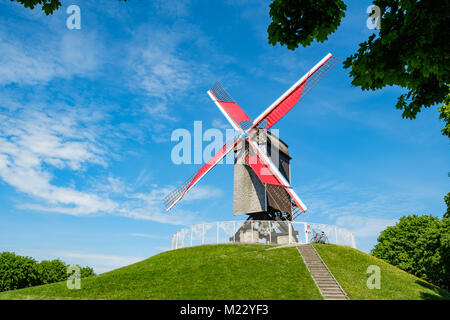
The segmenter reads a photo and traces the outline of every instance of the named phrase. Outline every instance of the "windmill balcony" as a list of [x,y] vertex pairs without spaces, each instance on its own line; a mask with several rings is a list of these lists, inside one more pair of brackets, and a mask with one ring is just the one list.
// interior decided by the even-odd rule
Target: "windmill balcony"
[[238,220],[234,221],[213,222],[194,225],[183,229],[172,235],[172,249],[201,245],[212,244],[254,243],[267,244],[287,245],[292,244],[302,244],[318,242],[343,245],[356,248],[355,238],[352,232],[343,228],[337,226],[314,223],[290,221],[258,220],[249,220],[241,221]]

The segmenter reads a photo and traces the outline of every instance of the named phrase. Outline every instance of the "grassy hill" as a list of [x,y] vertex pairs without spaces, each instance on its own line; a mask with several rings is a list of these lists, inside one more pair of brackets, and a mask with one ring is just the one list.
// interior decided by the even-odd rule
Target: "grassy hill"
[[[239,299],[322,299],[296,248],[290,247],[268,250],[272,246],[256,245],[213,245],[180,249],[162,253],[140,262],[93,277],[82,279],[80,290],[69,290],[64,282],[11,291],[0,293],[0,299]],[[315,245],[318,251],[351,299],[450,299],[450,294],[371,256],[357,250],[345,247],[332,245]],[[369,265],[378,265],[381,269],[381,289],[370,290],[365,286],[368,275],[365,271]]]

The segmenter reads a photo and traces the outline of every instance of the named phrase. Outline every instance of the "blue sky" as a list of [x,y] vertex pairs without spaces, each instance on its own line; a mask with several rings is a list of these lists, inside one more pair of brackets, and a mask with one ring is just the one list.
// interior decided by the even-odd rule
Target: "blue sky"
[[[0,0],[0,251],[12,251],[41,260],[59,258],[67,262],[93,266],[98,273],[146,258],[169,248],[171,235],[184,226],[202,222],[243,219],[232,215],[233,170],[231,165],[219,165],[198,184],[189,199],[181,202],[169,213],[164,212],[161,197],[197,170],[199,165],[175,165],[171,160],[171,151],[176,143],[170,140],[172,131],[181,127],[193,132],[194,121],[202,121],[203,129],[228,127],[222,115],[205,93],[218,79],[252,119],[257,116],[328,52],[344,60],[373,32],[366,27],[368,1],[348,1],[347,15],[337,32],[326,42],[293,51],[268,45],[266,29],[270,22],[268,1],[245,0],[197,1],[80,1],[63,2],[63,7],[52,16],[46,16],[39,10],[31,11],[7,0]],[[449,188],[448,167],[450,156],[448,141],[440,132],[442,125],[435,107],[422,111],[414,121],[403,119],[394,106],[403,89],[392,87],[375,92],[365,92],[351,86],[348,72],[339,64],[275,127],[290,147],[293,186],[310,210],[298,220],[338,225],[355,232],[358,248],[367,252],[372,248],[380,231],[404,215],[415,213],[442,216],[445,209],[443,199]],[[72,3],[81,8],[81,30],[66,29],[67,8]]]

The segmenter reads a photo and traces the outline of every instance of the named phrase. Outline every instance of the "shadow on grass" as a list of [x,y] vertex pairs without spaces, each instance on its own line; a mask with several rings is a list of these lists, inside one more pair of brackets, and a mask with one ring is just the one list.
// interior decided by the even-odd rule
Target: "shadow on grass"
[[418,280],[414,281],[421,286],[429,290],[434,292],[434,294],[432,294],[428,292],[421,292],[420,294],[423,300],[450,300],[450,293],[445,290],[425,282]]

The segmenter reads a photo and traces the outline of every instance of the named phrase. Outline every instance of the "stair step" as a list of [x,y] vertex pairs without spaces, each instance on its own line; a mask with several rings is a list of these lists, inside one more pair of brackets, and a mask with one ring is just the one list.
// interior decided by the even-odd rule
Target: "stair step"
[[322,264],[318,265],[320,264],[316,265],[307,265],[307,267],[312,268],[317,268],[324,269],[326,270],[325,266]]
[[345,296],[342,291],[322,291],[323,295],[326,296]]
[[336,285],[336,281],[334,279],[330,278],[314,278],[316,282],[325,283],[331,283]]
[[337,281],[333,276],[326,266],[326,265],[312,245],[307,244],[297,246],[297,248],[302,257],[305,264],[316,284],[324,299],[327,300],[348,300],[348,298],[343,290],[339,285]]
[[324,299],[325,300],[349,300],[344,296],[339,296],[337,297],[333,296],[327,297],[329,296],[325,296]]
[[336,288],[321,288],[323,293],[327,294],[334,293],[342,294],[342,292],[340,288],[338,287],[334,287]]

